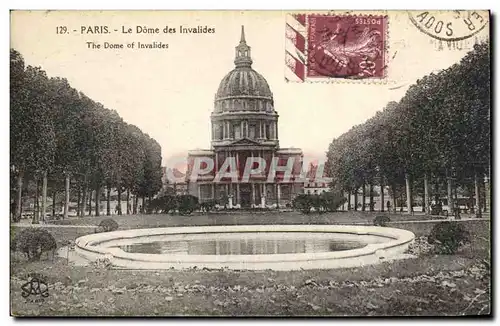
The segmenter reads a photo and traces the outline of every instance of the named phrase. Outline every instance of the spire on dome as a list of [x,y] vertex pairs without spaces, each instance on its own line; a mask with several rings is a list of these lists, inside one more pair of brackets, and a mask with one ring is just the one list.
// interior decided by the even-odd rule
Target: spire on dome
[[240,43],[246,43],[245,38],[244,25],[242,25],[241,28],[241,34]]
[[252,63],[252,61],[250,53],[250,49],[251,49],[247,44],[245,38],[244,26],[242,24],[241,29],[241,33],[240,42],[236,47],[236,54],[234,62],[237,68],[242,67],[251,67]]

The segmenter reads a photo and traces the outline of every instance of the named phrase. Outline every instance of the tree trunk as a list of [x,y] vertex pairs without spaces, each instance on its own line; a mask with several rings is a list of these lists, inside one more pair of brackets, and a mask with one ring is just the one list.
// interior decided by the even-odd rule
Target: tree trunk
[[454,201],[452,191],[452,181],[451,177],[448,177],[447,180],[447,190],[448,208],[448,214],[452,215],[453,217],[454,211]]
[[65,195],[64,210],[64,214],[63,219],[67,219],[68,217],[69,209],[70,191],[70,178],[69,174],[66,174],[65,177]]
[[409,214],[411,214],[413,213],[412,204],[412,197],[411,188],[410,177],[408,173],[406,173],[405,176],[406,187],[407,201],[407,209]]
[[77,216],[80,216],[80,212],[81,198],[81,191],[80,187],[78,187],[77,194],[77,208],[76,213],[77,211]]
[[478,178],[477,173],[475,173],[474,178],[475,193],[476,205],[475,210],[476,216],[477,218],[481,218],[482,214],[481,209],[480,194],[480,190]]
[[92,202],[93,190],[90,190],[89,193],[89,216],[92,216]]
[[348,199],[348,204],[347,211],[350,211],[351,209],[351,193],[352,192],[348,191],[348,196],[347,201]]
[[424,175],[424,201],[425,213],[428,215],[430,215],[430,201],[429,190],[428,177],[427,173],[425,174]]
[[16,210],[14,214],[14,219],[15,221],[19,221],[21,220],[22,212],[22,193],[23,181],[23,177],[22,173],[19,173],[19,175],[17,178],[17,187],[18,185],[17,193],[17,197]]
[[121,202],[122,188],[120,184],[119,183],[117,188],[118,196],[118,215],[122,215]]
[[381,179],[380,191],[381,203],[381,212],[384,212],[385,208],[385,197],[384,190],[385,186],[384,185],[384,181],[382,177]]
[[82,217],[85,216],[86,211],[86,207],[87,189],[87,176],[85,173],[84,177],[84,181],[82,195],[82,202],[81,215]]
[[145,201],[146,203],[145,199],[145,196],[142,196],[142,201],[141,206],[140,213],[144,213],[145,211]]
[[39,223],[38,216],[38,205],[39,201],[38,197],[39,195],[38,178],[35,178],[35,186],[36,184],[35,191],[34,210],[33,215],[32,224],[37,224]]
[[43,173],[42,186],[42,196],[41,215],[41,220],[44,221],[45,221],[46,216],[47,200],[47,182],[48,184],[47,175],[47,171],[44,171]]
[[366,197],[366,189],[365,184],[363,181],[362,192],[362,209],[360,210],[365,211]]
[[56,214],[56,192],[54,189],[52,192],[52,217],[54,218]]
[[391,185],[392,197],[392,209],[393,213],[396,213],[396,188],[395,184],[393,184]]
[[111,215],[110,198],[110,196],[111,188],[109,184],[107,185],[106,202],[106,215],[109,216]]
[[130,191],[131,190],[127,189],[127,199],[126,210],[126,214],[129,215],[130,213]]
[[137,214],[138,198],[138,197],[136,194],[134,197],[133,213],[133,214]]
[[[152,196],[150,196],[152,195],[148,196],[148,206],[147,204],[148,208],[151,204],[152,200]],[[149,211],[150,210],[145,211],[148,213]]]
[[101,190],[99,184],[97,187],[96,185],[95,204],[95,216],[100,216],[100,202]]
[[373,187],[373,183],[371,180],[369,188],[370,205],[370,212],[373,212],[374,210],[374,204]]
[[358,192],[359,188],[356,188],[354,192],[354,210],[357,211],[358,209]]
[[434,195],[435,203],[438,204],[440,203],[440,199],[439,184],[438,180],[435,180],[434,187]]

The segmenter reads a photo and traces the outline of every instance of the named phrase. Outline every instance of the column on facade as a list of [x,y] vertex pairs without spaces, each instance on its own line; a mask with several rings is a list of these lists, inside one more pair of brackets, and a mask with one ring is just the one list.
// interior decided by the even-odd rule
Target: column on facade
[[263,138],[262,125],[262,121],[259,121],[259,138],[261,139]]
[[276,188],[277,200],[277,204],[279,208],[279,204],[281,197],[281,185],[278,183],[276,183]]
[[211,187],[212,185],[212,200],[215,200],[216,199],[215,192],[215,183],[212,182]]
[[218,171],[218,152],[216,152],[215,155],[215,172],[217,175]]
[[246,137],[249,137],[249,122],[247,119],[245,122],[246,130],[246,134],[245,132]]
[[263,183],[261,185],[261,207],[264,208],[266,207],[266,185],[267,184]]
[[236,199],[235,203],[236,205],[241,204],[240,200],[241,202],[240,188],[239,181],[236,185]]
[[278,136],[278,128],[277,121],[275,121],[275,139],[276,139],[280,138]]
[[277,127],[276,129],[277,125],[275,120],[272,124],[273,128],[272,132],[273,138],[273,139],[277,139]]
[[197,186],[198,190],[197,188],[198,192],[198,200],[201,201],[201,186],[199,183]]
[[233,198],[232,183],[229,183],[228,186],[228,194],[229,208],[233,208]]
[[251,183],[252,193],[252,205],[255,205],[255,198],[256,200],[255,191],[255,184],[253,183]]
[[240,122],[240,132],[241,138],[244,138],[245,134],[244,136],[244,122],[242,119]]
[[266,129],[267,123],[265,120],[262,127],[263,127],[263,138],[266,139],[267,139],[267,131]]

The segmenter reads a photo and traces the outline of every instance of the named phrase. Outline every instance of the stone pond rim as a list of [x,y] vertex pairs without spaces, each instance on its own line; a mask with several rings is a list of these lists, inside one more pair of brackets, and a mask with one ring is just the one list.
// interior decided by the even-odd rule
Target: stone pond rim
[[[343,225],[239,225],[235,226],[177,227],[124,230],[86,235],[75,240],[75,253],[89,261],[105,258],[109,259],[114,268],[155,270],[162,269],[170,269],[203,268],[216,269],[227,268],[235,270],[264,270],[269,269],[278,270],[323,269],[353,267],[378,263],[383,258],[396,258],[404,252],[415,237],[413,233],[406,230],[386,227]],[[377,236],[388,239],[381,243],[369,244],[361,248],[334,252],[279,254],[255,255],[178,255],[128,253],[119,248],[106,247],[106,242],[125,240],[123,241],[151,236],[193,234],[206,234],[209,240],[212,233],[237,233],[239,232],[249,233],[270,232],[334,233],[347,233],[361,236],[366,235]]]

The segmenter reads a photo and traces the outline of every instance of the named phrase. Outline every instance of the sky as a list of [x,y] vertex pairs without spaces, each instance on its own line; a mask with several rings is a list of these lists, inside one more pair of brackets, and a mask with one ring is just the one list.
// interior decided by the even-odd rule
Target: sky
[[[472,38],[451,43],[439,41],[420,31],[411,22],[406,12],[388,11],[389,23],[386,37],[388,46],[387,78],[380,82],[334,80],[324,83],[286,83],[285,78],[285,33],[286,13],[279,11],[191,11],[185,12],[163,11],[96,11],[78,12],[38,11],[26,12],[18,11],[11,14],[11,46],[22,54],[27,65],[41,66],[49,77],[66,77],[72,86],[106,107],[117,111],[126,122],[136,125],[160,143],[164,165],[172,158],[186,156],[189,149],[210,148],[210,115],[213,109],[213,101],[221,79],[234,67],[234,48],[239,42],[241,25],[245,25],[246,41],[252,50],[253,68],[267,79],[274,96],[275,108],[279,115],[279,130],[280,146],[302,148],[306,157],[322,158],[332,140],[356,125],[362,123],[384,107],[390,101],[398,101],[405,93],[409,86],[421,77],[448,67],[461,59],[477,40],[488,38],[488,27]],[[168,49],[128,49],[125,44],[133,42],[150,43],[154,41],[168,44]],[[199,26],[215,28],[215,33],[199,34],[179,34],[180,25],[191,28]],[[144,28],[175,28],[178,33],[154,34],[135,33],[138,25]],[[90,49],[86,42],[124,44],[124,49]],[[110,34],[81,34],[82,26],[87,31],[90,26],[108,26]],[[57,34],[57,27],[66,27],[69,34]],[[131,27],[134,33],[124,34],[120,32]]]

